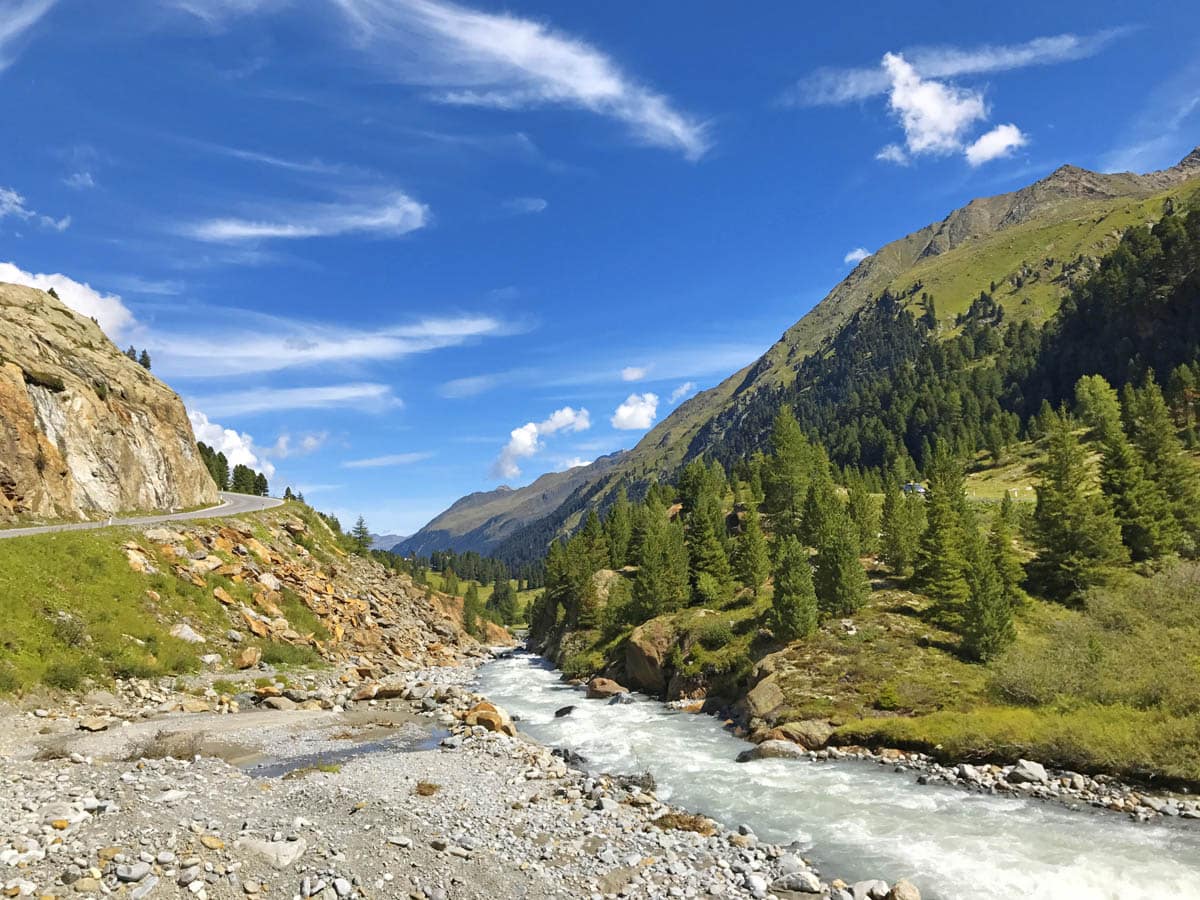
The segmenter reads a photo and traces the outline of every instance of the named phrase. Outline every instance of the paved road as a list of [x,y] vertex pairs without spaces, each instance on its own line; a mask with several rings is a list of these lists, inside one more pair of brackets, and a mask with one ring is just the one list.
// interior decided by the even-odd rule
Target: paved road
[[222,501],[219,505],[201,510],[163,515],[156,515],[67,524],[38,526],[9,529],[0,529],[0,539],[64,531],[87,530],[113,526],[142,526],[183,520],[202,519],[264,510],[281,505],[283,501],[273,498],[223,492],[219,495]]

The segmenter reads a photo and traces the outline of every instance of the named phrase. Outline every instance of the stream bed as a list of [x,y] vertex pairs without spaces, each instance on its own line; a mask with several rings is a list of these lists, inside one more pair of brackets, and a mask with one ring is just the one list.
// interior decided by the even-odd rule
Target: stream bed
[[[519,653],[487,663],[479,672],[477,690],[520,719],[517,727],[545,745],[572,749],[583,756],[589,769],[613,773],[652,773],[662,800],[709,816],[730,828],[747,823],[761,839],[777,843],[801,842],[826,879],[910,878],[929,900],[1041,898],[1045,900],[1189,900],[1200,897],[1200,822],[1165,820],[1139,825],[1120,815],[1097,810],[1075,811],[1053,803],[1014,797],[971,794],[948,786],[918,786],[913,775],[863,761],[817,762],[771,759],[739,764],[733,760],[749,745],[727,732],[714,717],[681,712],[643,696],[623,705],[585,699],[582,691],[561,681],[558,672],[536,654]],[[574,704],[572,713],[556,719],[555,710]]]

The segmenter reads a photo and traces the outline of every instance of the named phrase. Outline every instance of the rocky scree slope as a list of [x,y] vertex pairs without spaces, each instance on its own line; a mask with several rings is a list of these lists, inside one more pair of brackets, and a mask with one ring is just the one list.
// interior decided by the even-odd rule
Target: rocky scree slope
[[549,540],[577,526],[586,507],[604,504],[618,484],[638,485],[670,475],[687,461],[719,449],[761,393],[791,384],[802,361],[823,349],[857,313],[888,291],[914,305],[923,289],[934,295],[942,322],[962,311],[983,291],[990,291],[1011,320],[1030,318],[1042,323],[1054,312],[1076,278],[1088,275],[1097,260],[1115,247],[1126,227],[1159,218],[1165,202],[1176,202],[1200,185],[1200,151],[1199,147],[1174,167],[1146,174],[1125,173],[1103,174],[1065,164],[1043,179],[1016,191],[974,200],[943,218],[879,249],[864,260],[818,304],[794,325],[758,360],[681,405],[616,462],[576,470],[577,488],[568,500],[538,521],[528,522],[494,546],[493,554],[513,564],[540,556]]
[[0,283],[0,522],[36,519],[95,519],[119,512],[199,507],[217,503],[217,489],[199,457],[192,429],[181,399],[148,371],[119,351],[94,321],[78,315],[45,291]]

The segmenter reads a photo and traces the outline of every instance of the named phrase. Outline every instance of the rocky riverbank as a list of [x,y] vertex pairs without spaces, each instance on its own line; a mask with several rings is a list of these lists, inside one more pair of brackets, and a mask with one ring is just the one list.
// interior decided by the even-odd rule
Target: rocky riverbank
[[347,671],[273,677],[259,669],[243,675],[243,702],[184,712],[193,694],[176,694],[171,684],[135,685],[109,696],[93,695],[71,709],[8,710],[0,724],[0,892],[9,897],[188,896],[198,897],[439,898],[550,897],[751,897],[918,898],[909,883],[825,881],[793,848],[760,842],[748,828],[732,831],[659,802],[652,784],[634,774],[597,776],[572,769],[555,753],[519,735],[507,715],[470,691],[473,667],[465,665],[409,671],[347,691]]

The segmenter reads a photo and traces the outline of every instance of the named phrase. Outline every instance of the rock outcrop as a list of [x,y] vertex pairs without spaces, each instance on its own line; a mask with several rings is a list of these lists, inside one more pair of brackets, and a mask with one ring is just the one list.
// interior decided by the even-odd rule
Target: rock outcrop
[[118,512],[180,509],[215,504],[217,489],[199,457],[193,432],[181,399],[148,371],[119,351],[94,321],[76,314],[47,292],[15,285],[0,284],[0,520],[100,518]]

